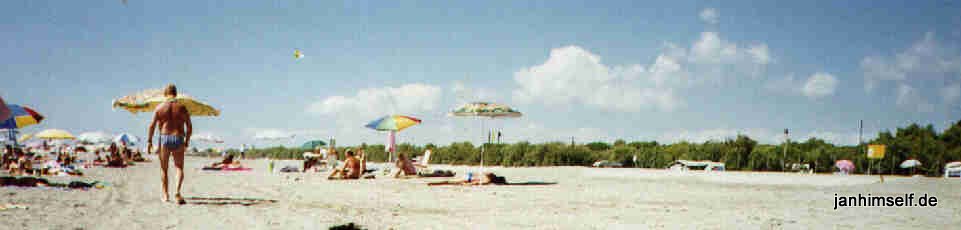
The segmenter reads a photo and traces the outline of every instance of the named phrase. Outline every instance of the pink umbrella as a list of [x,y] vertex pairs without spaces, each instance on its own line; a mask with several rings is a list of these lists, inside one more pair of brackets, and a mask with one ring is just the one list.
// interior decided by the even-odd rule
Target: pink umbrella
[[855,166],[850,160],[840,160],[836,161],[835,166],[836,167],[843,173],[850,173],[854,172]]

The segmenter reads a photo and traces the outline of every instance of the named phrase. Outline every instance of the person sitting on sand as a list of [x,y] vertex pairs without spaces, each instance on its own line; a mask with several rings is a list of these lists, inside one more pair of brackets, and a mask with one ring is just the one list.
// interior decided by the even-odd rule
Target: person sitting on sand
[[406,154],[402,153],[398,155],[398,159],[396,163],[397,170],[394,174],[394,178],[399,178],[402,174],[405,176],[417,176],[417,171],[414,165],[407,156]]
[[15,175],[28,175],[32,174],[34,170],[32,166],[33,165],[32,161],[28,155],[24,154],[20,151],[16,151],[16,154],[18,157],[16,164],[12,165],[10,170],[10,174]]
[[428,183],[429,186],[442,185],[503,185],[508,184],[505,178],[494,174],[495,173],[484,173],[482,177],[476,178],[472,177],[471,174],[468,174],[468,178],[465,180],[454,180],[450,181],[434,182]]
[[101,155],[100,156],[100,151],[99,149],[95,151],[95,153],[93,161],[94,164],[101,164],[105,163],[105,161]]
[[114,143],[113,145],[112,143],[108,149],[109,153],[110,152],[108,156],[107,157],[107,162],[106,166],[109,167],[125,167],[126,163],[120,153],[118,148],[116,144]]
[[359,159],[354,156],[354,152],[351,150],[347,150],[346,155],[345,164],[343,168],[334,170],[327,179],[360,179],[362,172],[362,165]]
[[302,172],[305,172],[310,169],[321,165],[321,157],[324,157],[324,154],[322,152],[320,147],[316,147],[318,148],[315,148],[314,152],[305,152],[304,155],[304,160],[302,170]]
[[9,169],[9,166],[15,162],[17,157],[14,153],[12,146],[8,145],[6,145],[2,156],[2,160],[0,160],[0,168],[5,169],[3,170]]
[[133,161],[136,162],[147,162],[147,161],[139,151],[133,151],[132,158]]

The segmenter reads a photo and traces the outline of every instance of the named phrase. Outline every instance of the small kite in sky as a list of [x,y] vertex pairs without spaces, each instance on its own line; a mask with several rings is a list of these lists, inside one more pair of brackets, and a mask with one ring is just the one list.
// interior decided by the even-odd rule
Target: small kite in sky
[[295,49],[294,55],[295,59],[299,59],[304,57],[304,56],[301,51]]

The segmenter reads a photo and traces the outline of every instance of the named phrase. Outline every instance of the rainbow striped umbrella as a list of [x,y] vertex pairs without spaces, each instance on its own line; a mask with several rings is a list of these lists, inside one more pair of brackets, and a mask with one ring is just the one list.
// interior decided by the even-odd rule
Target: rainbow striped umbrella
[[396,137],[396,132],[421,123],[421,120],[413,117],[400,115],[388,115],[375,120],[365,125],[365,127],[380,131],[389,131],[387,138],[387,142],[385,146],[387,152],[390,153],[388,157],[388,161],[393,162],[393,154],[396,149],[396,145],[395,141]]
[[3,121],[0,125],[0,129],[19,129],[30,125],[34,125],[40,123],[44,118],[44,117],[29,107],[11,104],[8,104],[7,107],[11,113],[11,117]]
[[413,117],[400,115],[388,115],[390,116],[385,116],[368,123],[365,127],[380,131],[399,131],[407,128],[421,123],[421,120]]

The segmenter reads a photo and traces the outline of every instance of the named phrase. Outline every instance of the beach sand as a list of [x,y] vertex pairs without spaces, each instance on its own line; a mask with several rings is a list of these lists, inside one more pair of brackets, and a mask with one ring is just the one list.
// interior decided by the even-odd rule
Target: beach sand
[[[444,179],[394,179],[381,175],[372,180],[328,181],[325,173],[268,173],[266,160],[242,161],[255,170],[244,172],[205,172],[197,169],[217,159],[188,157],[184,193],[185,197],[228,198],[225,203],[238,202],[243,198],[273,199],[277,203],[262,203],[246,206],[231,204],[218,205],[193,203],[181,206],[160,201],[159,170],[154,156],[154,161],[123,169],[94,168],[85,170],[85,177],[49,177],[55,181],[78,180],[102,180],[112,184],[106,188],[85,191],[38,188],[0,188],[0,204],[21,204],[29,208],[0,210],[0,229],[321,229],[352,222],[369,229],[728,229],[961,229],[961,180],[954,179],[907,177],[885,177],[885,183],[878,183],[878,176],[805,175],[785,173],[730,172],[715,173],[693,172],[672,172],[654,169],[601,169],[576,167],[504,168],[494,167],[485,169],[506,176],[509,181],[555,181],[560,184],[545,186],[526,186],[428,187],[425,183]],[[937,207],[844,207],[834,210],[835,195],[854,196],[860,194],[895,196],[911,193],[938,197]],[[453,166],[434,166],[435,168],[456,170],[459,179],[471,167]],[[301,161],[281,161],[274,166],[299,165]],[[172,191],[176,177],[171,173]]]

